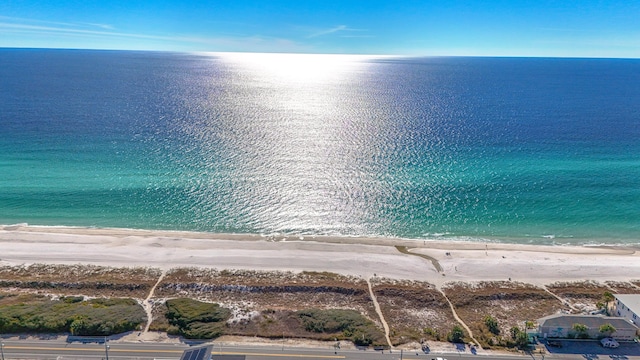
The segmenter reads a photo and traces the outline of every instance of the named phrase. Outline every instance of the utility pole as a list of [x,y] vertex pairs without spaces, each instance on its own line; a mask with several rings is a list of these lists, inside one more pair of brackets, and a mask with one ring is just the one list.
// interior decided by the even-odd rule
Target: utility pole
[[5,360],[4,353],[4,349],[3,351],[4,345],[4,343],[0,343],[0,351],[2,359],[3,360]]
[[108,340],[106,336],[105,338],[105,348],[106,360],[109,360],[109,355],[108,351],[110,346],[107,343]]

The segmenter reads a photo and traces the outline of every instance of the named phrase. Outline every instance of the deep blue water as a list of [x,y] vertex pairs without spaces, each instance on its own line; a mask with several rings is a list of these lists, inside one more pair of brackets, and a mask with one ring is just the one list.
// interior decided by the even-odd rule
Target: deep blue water
[[638,243],[640,234],[640,60],[608,59],[485,58],[412,58],[292,55],[192,54],[111,51],[0,49],[0,223],[193,230],[212,232],[363,235],[543,243]]

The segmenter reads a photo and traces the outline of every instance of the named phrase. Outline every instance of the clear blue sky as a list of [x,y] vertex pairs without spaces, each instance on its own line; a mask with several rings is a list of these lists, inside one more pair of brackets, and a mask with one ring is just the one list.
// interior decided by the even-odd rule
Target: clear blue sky
[[159,50],[388,54],[413,55],[544,56],[595,57],[640,57],[640,1],[636,0],[505,0],[440,0],[389,0],[385,1],[373,0],[215,0],[199,1],[159,0],[155,1],[117,0],[2,0],[0,4],[0,47],[30,47]]

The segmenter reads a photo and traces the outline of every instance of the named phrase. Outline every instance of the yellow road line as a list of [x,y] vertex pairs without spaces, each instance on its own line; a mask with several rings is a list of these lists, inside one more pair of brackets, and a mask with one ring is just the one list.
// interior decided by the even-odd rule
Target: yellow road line
[[[76,348],[66,347],[62,348],[48,347],[41,347],[19,346],[4,346],[4,350],[12,350],[10,349],[19,350],[34,350],[57,351],[76,351],[99,352],[105,352],[105,348]],[[109,352],[150,352],[173,353],[181,353],[184,351],[174,350],[152,350],[134,349],[130,350],[122,349],[111,349],[110,347]]]
[[310,358],[314,358],[335,359],[344,359],[346,356],[334,355],[313,355],[303,354],[281,353],[251,353],[229,352],[212,352],[212,355],[240,355],[253,356],[276,357],[289,357]]
[[[239,355],[252,356],[275,357],[287,357],[310,358],[335,359],[344,359],[346,356],[336,355],[316,355],[287,353],[254,353],[232,352],[221,352],[212,352],[212,354],[219,355]],[[76,351],[99,352],[105,352],[104,348],[77,348],[65,347],[61,348],[51,347],[36,347],[14,346],[4,346],[4,350],[30,350],[53,351]],[[125,349],[117,349],[109,348],[110,353],[122,352],[127,353],[181,353],[188,348],[181,350],[162,350],[160,349],[156,350],[134,349],[129,350]]]

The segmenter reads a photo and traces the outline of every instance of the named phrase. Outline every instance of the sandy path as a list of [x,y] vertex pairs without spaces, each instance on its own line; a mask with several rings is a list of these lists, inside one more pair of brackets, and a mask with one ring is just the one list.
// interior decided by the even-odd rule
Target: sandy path
[[390,338],[390,332],[388,324],[385,319],[376,297],[372,288],[372,285],[369,277],[366,279],[368,286],[370,296],[374,305],[375,310],[382,324],[385,334],[385,338],[389,346],[389,347],[393,347]]
[[150,326],[153,321],[153,316],[152,312],[153,308],[153,304],[151,303],[151,299],[154,295],[155,290],[165,276],[166,274],[166,270],[163,270],[159,277],[157,281],[151,289],[147,297],[143,302],[142,305],[147,315],[148,320],[143,332],[148,334]]
[[477,346],[481,349],[483,349],[482,348],[479,342],[474,338],[473,333],[471,330],[462,319],[458,316],[454,306],[453,305],[444,292],[439,288],[438,289],[438,290],[442,295],[445,299],[449,305],[450,308],[453,316],[456,320],[465,330],[469,336]]

